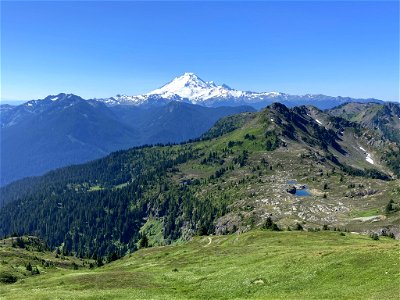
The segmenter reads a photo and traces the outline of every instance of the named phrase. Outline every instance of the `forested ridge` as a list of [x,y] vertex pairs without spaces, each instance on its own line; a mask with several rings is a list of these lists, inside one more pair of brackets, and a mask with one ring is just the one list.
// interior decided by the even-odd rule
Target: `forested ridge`
[[[352,124],[338,117],[332,119],[328,116],[329,126],[320,126],[310,115],[314,110],[305,107],[289,109],[280,104],[275,104],[261,112],[229,117],[218,122],[202,139],[177,145],[146,146],[115,152],[104,158],[82,165],[72,166],[52,171],[41,177],[25,179],[11,184],[1,189],[3,207],[0,211],[0,236],[30,234],[44,238],[51,248],[58,247],[65,254],[72,254],[82,257],[119,257],[147,243],[144,228],[158,224],[161,237],[158,243],[168,244],[179,239],[187,239],[197,234],[227,233],[236,231],[238,222],[246,228],[257,226],[264,216],[261,211],[257,214],[257,206],[252,201],[265,186],[273,186],[276,178],[284,171],[294,172],[306,165],[314,171],[308,171],[310,182],[319,181],[312,173],[321,172],[331,176],[359,176],[389,180],[389,176],[382,169],[364,168],[364,162],[360,161],[360,168],[348,166],[339,160],[349,152],[339,133],[345,130],[353,132]],[[222,224],[219,218],[234,213],[232,217]],[[286,167],[290,160],[294,164]]]
[[[52,247],[64,244],[63,251],[67,253],[73,252],[80,256],[92,255],[95,248],[98,255],[113,252],[124,253],[127,248],[134,249],[138,236],[138,232],[148,211],[157,207],[161,215],[167,212],[174,214],[173,207],[180,207],[175,202],[183,199],[175,199],[173,190],[166,191],[168,178],[163,176],[168,172],[173,172],[173,167],[190,159],[195,155],[190,146],[176,147],[145,147],[124,152],[114,153],[106,158],[96,161],[84,166],[77,173],[78,166],[61,169],[46,175],[45,183],[40,183],[40,188],[18,201],[10,203],[10,206],[2,211],[1,229],[9,228],[9,232],[20,234],[27,232],[45,237]],[[156,203],[158,199],[150,198],[150,192],[157,190],[165,195],[165,200],[160,203]],[[104,241],[109,239],[118,241],[123,245],[116,247],[109,245],[106,249]],[[167,238],[175,239],[177,235],[173,228],[166,234]],[[27,213],[35,218],[26,218]],[[90,190],[95,185],[98,189]],[[123,183],[128,185],[119,187]],[[196,205],[190,201],[191,205]]]
[[[139,107],[128,105],[107,106],[101,102],[93,100],[85,100],[75,95],[60,94],[56,96],[49,96],[42,100],[28,102],[18,106],[0,107],[1,142],[2,146],[1,156],[2,164],[0,178],[0,186],[27,176],[40,175],[52,169],[85,162],[102,157],[114,151],[148,144],[165,143],[177,143],[196,138],[208,130],[216,121],[222,117],[245,111],[255,111],[250,106],[211,108],[173,101],[163,106]],[[50,100],[57,97],[56,101]]]

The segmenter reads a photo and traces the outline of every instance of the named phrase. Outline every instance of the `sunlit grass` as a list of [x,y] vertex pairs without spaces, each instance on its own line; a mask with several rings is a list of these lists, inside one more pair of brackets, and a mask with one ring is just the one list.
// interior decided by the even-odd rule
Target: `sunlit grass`
[[110,299],[238,299],[242,298],[261,299],[398,299],[400,293],[399,242],[385,237],[375,241],[367,236],[346,233],[344,237],[337,232],[270,232],[257,230],[238,235],[199,237],[188,243],[171,246],[149,248],[140,250],[117,261],[95,270],[65,270],[28,278],[11,285],[0,285],[0,297],[7,299],[54,299],[59,298]]

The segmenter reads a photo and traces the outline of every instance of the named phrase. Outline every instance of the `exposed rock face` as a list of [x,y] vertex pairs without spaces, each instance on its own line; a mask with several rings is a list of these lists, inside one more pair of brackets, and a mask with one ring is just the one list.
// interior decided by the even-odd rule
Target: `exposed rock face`
[[302,190],[307,188],[307,186],[302,184],[298,184],[294,186],[297,190]]
[[295,194],[297,189],[296,188],[296,187],[291,185],[291,186],[288,187],[287,190],[288,193]]

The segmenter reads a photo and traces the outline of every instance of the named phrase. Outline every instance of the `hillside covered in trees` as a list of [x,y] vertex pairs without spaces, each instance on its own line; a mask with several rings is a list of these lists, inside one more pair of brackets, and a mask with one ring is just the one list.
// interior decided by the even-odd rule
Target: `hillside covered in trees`
[[[274,104],[260,112],[240,114],[222,119],[200,139],[183,144],[146,146],[113,153],[104,158],[81,165],[72,166],[52,171],[41,177],[28,178],[1,188],[0,236],[30,234],[43,238],[52,249],[57,247],[61,253],[90,258],[105,257],[119,257],[142,246],[164,245],[179,240],[186,240],[196,235],[244,232],[263,225],[269,217],[281,229],[294,228],[300,224],[304,229],[325,226],[361,232],[372,231],[399,234],[398,200],[400,195],[398,171],[386,158],[399,152],[399,145],[375,131],[337,116],[332,116],[313,107],[297,107],[290,109],[280,104]],[[305,186],[309,194],[302,197],[287,191],[294,186],[301,190]],[[391,199],[393,210],[385,210]]]

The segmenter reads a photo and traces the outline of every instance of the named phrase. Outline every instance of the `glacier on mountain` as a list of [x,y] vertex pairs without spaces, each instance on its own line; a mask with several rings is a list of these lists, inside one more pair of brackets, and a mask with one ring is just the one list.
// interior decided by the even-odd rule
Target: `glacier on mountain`
[[225,84],[218,85],[213,81],[205,81],[193,73],[186,72],[163,86],[146,94],[133,96],[119,95],[109,98],[99,99],[110,105],[123,104],[141,105],[146,104],[158,104],[167,103],[171,101],[180,101],[207,106],[215,106],[236,104],[240,105],[260,102],[267,99],[271,99],[278,96],[285,98],[286,94],[275,92],[262,93],[246,91],[241,91],[231,88]]
[[130,96],[126,95],[118,95],[114,97],[99,99],[95,99],[103,102],[107,105],[121,105],[121,104],[138,106],[145,105],[163,105],[173,101],[177,101],[211,107],[220,106],[228,106],[249,105],[259,109],[275,102],[279,102],[291,107],[299,105],[310,104],[322,109],[330,108],[348,102],[381,102],[380,100],[372,99],[355,99],[347,97],[335,97],[317,94],[295,95],[291,95],[279,92],[262,92],[242,91],[231,88],[225,84],[219,85],[212,81],[205,81],[193,73],[186,72],[182,75],[175,78],[171,81],[163,86],[146,94]]

